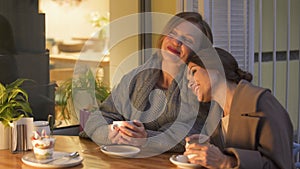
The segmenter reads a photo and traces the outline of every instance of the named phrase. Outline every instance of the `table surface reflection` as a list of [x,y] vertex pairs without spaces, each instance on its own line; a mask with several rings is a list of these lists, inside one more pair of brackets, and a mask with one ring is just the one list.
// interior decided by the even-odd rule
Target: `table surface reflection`
[[[174,168],[178,168],[168,160],[172,154],[167,153],[147,158],[115,158],[108,156],[100,151],[99,146],[90,140],[88,139],[80,138],[77,136],[64,136],[56,135],[55,151],[71,152],[78,151],[84,159],[82,164],[70,168],[75,169],[90,169],[94,168],[101,169],[121,169],[119,168],[128,169],[136,169],[145,168],[149,169]],[[36,167],[29,166],[25,164],[21,161],[22,156],[27,153],[32,153],[32,151],[23,152],[17,153],[12,153],[8,150],[0,150],[0,168],[11,169],[9,168],[18,169],[31,169]]]

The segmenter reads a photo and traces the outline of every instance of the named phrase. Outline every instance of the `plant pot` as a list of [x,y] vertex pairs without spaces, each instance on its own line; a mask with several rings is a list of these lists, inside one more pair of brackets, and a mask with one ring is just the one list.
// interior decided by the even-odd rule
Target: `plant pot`
[[9,147],[9,127],[4,127],[4,126],[1,122],[0,125],[0,134],[1,132],[0,139],[0,150],[8,149]]

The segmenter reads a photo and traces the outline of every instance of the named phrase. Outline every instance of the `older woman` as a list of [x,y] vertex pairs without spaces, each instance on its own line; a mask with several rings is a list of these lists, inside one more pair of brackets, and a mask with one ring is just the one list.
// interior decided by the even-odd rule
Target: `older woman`
[[[293,142],[293,128],[288,114],[275,97],[271,94],[270,90],[258,87],[250,83],[253,75],[240,69],[237,62],[231,54],[224,50],[216,47],[215,50],[208,50],[200,52],[198,56],[190,57],[188,65],[189,69],[188,73],[189,87],[197,97],[198,101],[205,102],[211,101],[216,102],[223,112],[220,122],[215,131],[210,138],[210,144],[205,144],[195,143],[187,145],[185,155],[194,155],[190,159],[191,163],[199,164],[207,168],[220,168],[267,169],[289,169],[294,168],[292,152]],[[199,135],[194,135],[185,139],[189,141],[192,139],[199,138]],[[212,114],[217,112],[208,112]]]
[[[167,24],[159,40],[157,52],[144,64],[125,75],[109,97],[100,106],[100,111],[94,112],[90,116],[85,128],[86,133],[98,144],[127,144],[142,147],[159,153],[169,151],[184,152],[184,138],[191,133],[196,133],[200,130],[206,115],[206,111],[201,107],[199,113],[199,103],[192,101],[195,99],[184,84],[184,74],[187,58],[203,48],[210,47],[213,41],[211,31],[208,25],[202,18],[200,14],[195,12],[183,12],[174,16]],[[124,121],[121,127],[112,126],[113,121]],[[126,122],[130,120],[134,123]]]

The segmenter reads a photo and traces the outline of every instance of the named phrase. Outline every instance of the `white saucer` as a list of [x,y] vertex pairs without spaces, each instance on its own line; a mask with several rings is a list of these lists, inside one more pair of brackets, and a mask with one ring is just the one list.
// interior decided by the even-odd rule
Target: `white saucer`
[[83,157],[79,156],[75,158],[60,158],[66,156],[69,153],[65,152],[60,152],[54,151],[53,153],[53,157],[54,159],[58,158],[60,159],[55,160],[45,164],[45,162],[49,161],[52,159],[44,160],[37,160],[34,155],[33,153],[25,154],[22,158],[22,162],[28,165],[41,168],[59,168],[70,167],[78,165],[82,163],[83,159]]
[[113,157],[126,158],[134,157],[136,155],[140,152],[140,149],[137,147],[132,146],[128,145],[104,145],[102,146],[101,147],[101,151],[106,154]]
[[201,165],[189,163],[186,163],[177,161],[176,156],[177,155],[173,155],[168,159],[174,164],[178,166],[176,167],[188,169],[192,169],[201,168]]

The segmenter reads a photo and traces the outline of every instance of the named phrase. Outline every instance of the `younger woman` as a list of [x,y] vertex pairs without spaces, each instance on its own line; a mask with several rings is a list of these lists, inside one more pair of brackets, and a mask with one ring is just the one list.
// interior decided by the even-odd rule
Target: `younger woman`
[[[195,155],[190,160],[191,163],[199,164],[207,168],[232,168],[255,169],[289,169],[294,168],[292,152],[293,142],[293,128],[288,114],[275,97],[271,94],[270,90],[258,87],[250,83],[253,75],[240,69],[237,62],[231,54],[224,50],[216,47],[215,50],[209,50],[199,53],[199,56],[191,57],[188,64],[189,70],[188,77],[189,83],[189,87],[198,98],[198,101],[203,102],[211,101],[216,102],[223,112],[223,116],[217,128],[210,137],[210,144],[193,143],[186,147],[185,155]],[[200,135],[194,135],[185,139],[187,141],[197,138]],[[217,112],[208,112],[212,114]]]

